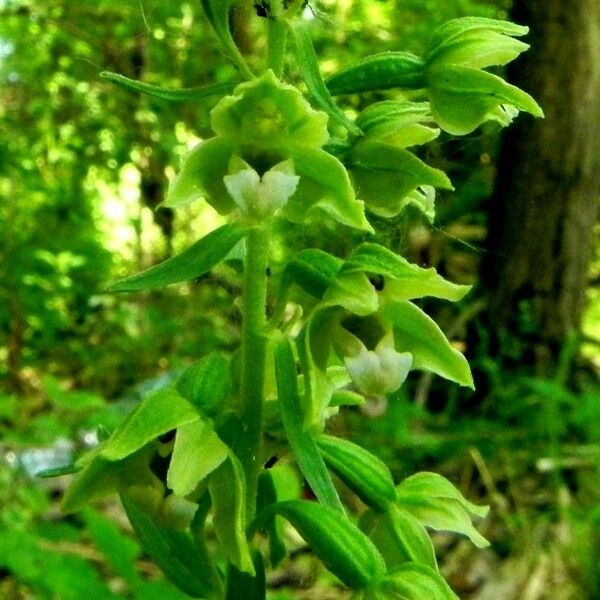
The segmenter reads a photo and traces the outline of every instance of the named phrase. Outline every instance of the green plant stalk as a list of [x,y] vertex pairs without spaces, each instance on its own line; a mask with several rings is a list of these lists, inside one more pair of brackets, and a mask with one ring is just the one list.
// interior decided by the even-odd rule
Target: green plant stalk
[[272,69],[277,77],[281,77],[283,70],[287,37],[288,27],[285,21],[279,18],[269,19],[268,26],[268,34],[267,63],[269,68]]
[[262,430],[262,421],[267,337],[266,324],[267,276],[269,253],[269,228],[263,225],[254,227],[249,230],[246,240],[246,259],[244,273],[242,307],[242,335],[241,354],[242,360],[241,387],[243,435],[240,441],[240,460],[244,469],[246,489],[247,522],[251,521],[255,512],[257,483],[260,466],[260,450]]

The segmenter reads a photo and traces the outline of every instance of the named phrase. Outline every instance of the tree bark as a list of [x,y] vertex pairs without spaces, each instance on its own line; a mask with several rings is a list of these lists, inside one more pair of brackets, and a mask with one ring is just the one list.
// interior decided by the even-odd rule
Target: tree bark
[[530,336],[536,364],[543,372],[553,365],[565,340],[580,328],[584,308],[589,264],[593,249],[593,229],[597,218],[600,194],[600,5],[597,0],[515,0],[511,17],[517,23],[529,25],[531,49],[518,60],[508,74],[509,80],[533,95],[545,111],[545,121],[522,116],[506,131],[501,150],[494,194],[489,215],[488,254],[482,265],[481,281],[489,295],[491,323],[498,329],[507,329],[513,334]]

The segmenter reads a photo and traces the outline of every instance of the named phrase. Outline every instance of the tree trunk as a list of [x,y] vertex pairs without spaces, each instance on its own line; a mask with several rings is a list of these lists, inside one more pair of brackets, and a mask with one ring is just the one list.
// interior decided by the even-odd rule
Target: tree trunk
[[579,331],[584,307],[589,263],[593,248],[593,227],[597,219],[600,191],[600,3],[596,0],[515,0],[511,19],[518,23],[529,25],[531,29],[528,41],[532,46],[508,73],[509,80],[533,95],[545,111],[546,120],[536,120],[521,115],[503,138],[494,195],[490,210],[487,257],[482,266],[482,282],[489,295],[491,322],[496,330],[506,329],[517,336],[528,336],[534,352],[533,359],[542,372],[552,367],[565,340],[573,333]]

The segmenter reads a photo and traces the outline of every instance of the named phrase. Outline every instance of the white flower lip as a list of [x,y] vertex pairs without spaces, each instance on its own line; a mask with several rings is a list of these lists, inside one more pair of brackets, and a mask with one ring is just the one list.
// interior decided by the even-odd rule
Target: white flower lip
[[358,354],[344,359],[345,365],[352,380],[363,393],[370,396],[379,396],[392,393],[399,389],[405,380],[412,365],[412,353],[398,353],[390,343],[390,339],[386,335],[374,350],[369,350],[363,345]]
[[234,168],[240,167],[235,173],[225,176],[223,180],[227,190],[240,211],[245,215],[253,219],[262,219],[271,217],[284,207],[296,190],[300,178],[294,174],[293,163],[290,159],[277,164],[264,174],[261,178],[255,170],[241,159],[237,159],[231,163]]

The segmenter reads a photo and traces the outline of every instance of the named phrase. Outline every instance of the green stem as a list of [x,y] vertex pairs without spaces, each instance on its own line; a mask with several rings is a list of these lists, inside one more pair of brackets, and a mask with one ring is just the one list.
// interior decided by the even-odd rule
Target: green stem
[[265,226],[251,228],[246,239],[246,259],[243,284],[242,333],[241,355],[242,359],[241,385],[243,436],[240,445],[240,460],[243,466],[246,482],[246,500],[248,523],[253,518],[255,510],[257,482],[260,468],[260,451],[262,428],[262,419],[267,337],[266,328],[267,272],[269,256],[269,231]]
[[277,77],[281,77],[283,70],[288,27],[284,20],[277,18],[269,19],[268,26],[268,34],[267,63],[269,68],[272,69]]

